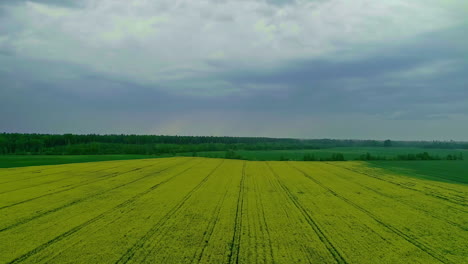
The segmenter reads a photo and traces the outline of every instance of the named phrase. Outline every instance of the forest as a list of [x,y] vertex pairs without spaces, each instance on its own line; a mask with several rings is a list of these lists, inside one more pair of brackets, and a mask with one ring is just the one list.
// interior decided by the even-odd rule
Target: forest
[[77,134],[36,134],[0,133],[0,154],[16,154],[23,155],[27,154],[50,155],[89,155],[112,154],[132,154],[155,155],[190,152],[213,151],[246,150],[282,150],[305,149],[322,149],[338,147],[408,147],[448,149],[468,149],[468,142],[444,141],[404,141],[382,140],[351,140],[329,139],[304,139],[282,138],[250,137],[184,136],[156,135],[128,135],[122,134],[107,135],[89,134],[85,135]]

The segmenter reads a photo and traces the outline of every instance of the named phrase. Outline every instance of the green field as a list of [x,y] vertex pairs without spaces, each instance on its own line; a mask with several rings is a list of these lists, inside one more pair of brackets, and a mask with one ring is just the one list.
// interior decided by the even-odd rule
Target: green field
[[[354,160],[363,154],[369,153],[375,156],[381,156],[391,158],[401,154],[415,154],[425,152],[427,152],[432,155],[438,155],[442,157],[450,154],[453,155],[457,155],[461,153],[468,159],[468,150],[464,149],[460,150],[446,149],[405,148],[401,147],[388,148],[379,147],[343,147],[339,148],[311,149],[287,150],[276,150],[254,151],[242,150],[234,151],[244,159],[248,160],[267,161],[279,161],[282,157],[291,160],[302,161],[305,154],[312,154],[317,158],[328,158],[335,153],[342,153],[346,160]],[[225,151],[211,151],[209,152],[197,152],[196,154],[201,157],[224,158],[226,153]],[[183,153],[179,155],[191,156],[194,154],[192,153]]]
[[[181,157],[177,158],[145,159],[0,169],[0,263],[286,263],[466,263],[468,258],[468,214],[467,205],[468,185],[430,180],[435,174],[428,174],[427,179],[406,176],[409,168],[381,168],[372,163],[350,161],[346,162],[309,162],[249,161]],[[418,173],[444,170],[436,165],[432,169],[422,166]],[[448,172],[443,178],[449,181],[456,177]]]
[[369,162],[369,165],[384,169],[411,177],[417,177],[423,179],[456,183],[461,183],[468,184],[468,160],[458,161],[453,161],[437,160],[435,161],[383,161]]
[[[302,161],[306,154],[314,155],[317,159],[324,158],[328,158],[335,153],[342,153],[346,160],[354,160],[363,154],[369,153],[375,156],[379,156],[391,158],[401,154],[415,154],[424,152],[428,152],[432,155],[438,155],[442,157],[449,155],[459,155],[461,152],[465,158],[465,162],[468,162],[468,150],[433,149],[415,148],[406,148],[360,147],[358,148],[346,147],[340,148],[315,149],[309,150],[273,150],[257,151],[239,150],[234,152],[240,155],[242,159],[256,161],[278,161],[283,158],[294,161]],[[6,168],[30,166],[63,164],[101,161],[120,160],[155,158],[175,156],[195,156],[214,158],[224,158],[227,151],[209,151],[207,152],[198,152],[167,154],[155,156],[156,155],[0,155],[0,168]]]

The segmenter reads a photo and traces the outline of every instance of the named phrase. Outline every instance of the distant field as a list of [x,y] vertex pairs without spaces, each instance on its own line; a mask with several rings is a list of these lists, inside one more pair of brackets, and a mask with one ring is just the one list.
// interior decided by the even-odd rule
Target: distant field
[[457,183],[461,183],[468,184],[468,160],[458,161],[453,161],[437,160],[435,161],[379,161],[369,162],[370,166],[373,166],[391,171],[400,174],[412,177],[416,177],[424,179]]
[[[364,154],[369,153],[375,156],[383,156],[390,158],[400,154],[415,154],[423,152],[428,152],[432,155],[446,156],[447,154],[457,155],[462,152],[465,157],[465,161],[468,161],[468,150],[427,149],[421,148],[386,148],[380,147],[358,148],[345,147],[341,148],[334,148],[311,150],[279,150],[249,151],[243,150],[235,151],[235,153],[240,155],[244,160],[271,161],[278,161],[285,158],[294,161],[302,161],[305,154],[311,154],[318,158],[328,158],[335,153],[342,153],[346,160],[353,160]],[[169,154],[156,156],[154,155],[0,155],[0,168],[5,168],[46,165],[54,165],[72,163],[76,163],[100,161],[157,158],[174,156]],[[209,152],[196,152],[197,157],[224,158],[227,151],[211,151]],[[195,154],[191,152],[189,153],[176,153],[175,156],[192,156]]]
[[[353,162],[309,162],[249,161],[180,157],[176,158],[146,159],[0,169],[0,263],[286,263],[466,263],[468,252],[466,245],[468,238],[468,185],[406,177],[407,171],[380,168],[381,163]],[[430,168],[421,163],[418,173],[432,178],[439,165]]]
[[152,158],[156,156],[142,155],[0,155],[0,168],[24,167],[27,166],[52,165],[72,163],[94,162],[98,161],[121,160],[141,159]]
[[[364,154],[369,153],[375,156],[384,156],[388,158],[394,157],[401,154],[415,154],[423,152],[427,152],[432,155],[436,155],[443,156],[463,153],[466,159],[468,159],[468,150],[438,149],[412,148],[406,148],[394,147],[390,148],[378,147],[361,147],[357,148],[349,147],[344,147],[342,148],[335,148],[303,150],[276,150],[254,151],[239,150],[235,152],[247,160],[256,160],[260,161],[275,160],[279,161],[282,157],[291,160],[303,160],[305,154],[313,154],[317,158],[328,158],[335,153],[342,153],[346,160],[353,160]],[[198,152],[197,155],[202,157],[223,158],[225,157],[225,151],[213,151],[211,152]],[[185,153],[181,155],[191,156],[194,153]]]

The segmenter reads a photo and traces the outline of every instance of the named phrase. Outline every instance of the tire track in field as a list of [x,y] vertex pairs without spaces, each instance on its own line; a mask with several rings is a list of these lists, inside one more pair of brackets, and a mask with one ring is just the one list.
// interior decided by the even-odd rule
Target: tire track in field
[[[8,183],[21,181],[28,180],[35,178],[37,178],[47,176],[74,171],[74,169],[69,168],[65,168],[65,170],[57,172],[46,174],[41,174],[36,176],[25,178],[20,179],[16,179],[11,181],[4,182],[0,182],[0,184],[4,184]],[[50,168],[48,168],[40,170],[33,170],[24,172],[20,172],[15,174],[10,174],[7,176],[11,176],[19,174],[38,173],[40,173],[44,171],[44,170],[48,170],[55,169],[52,167]],[[103,164],[94,164],[94,166],[90,166],[86,168],[89,168],[97,167]],[[51,166],[68,165],[66,164],[60,164],[58,165],[49,165]],[[48,165],[43,165],[46,166],[50,166]],[[1,175],[0,178],[2,177]]]
[[[20,174],[34,173],[38,173],[44,171],[54,169],[50,166],[55,166],[53,165],[42,165],[46,168],[41,169],[35,168],[31,169],[31,166],[21,167],[20,167],[0,168],[1,171],[7,173],[8,171],[9,170],[13,172],[15,173],[0,175],[0,178],[4,177],[8,177]],[[56,164],[59,165],[65,165],[63,164]],[[50,167],[45,167],[45,166],[49,166]]]
[[226,196],[227,196],[228,190],[232,181],[232,176],[230,180],[227,184],[227,187],[222,198],[217,204],[213,216],[203,237],[202,242],[202,249],[200,253],[196,252],[192,258],[192,263],[200,263],[204,255],[204,253],[206,249],[211,238],[215,228],[218,222],[221,209],[224,204]]
[[[447,219],[434,215],[429,211],[424,209],[424,207],[417,207],[410,203],[408,203],[390,195],[384,193],[376,190],[358,182],[359,181],[353,181],[343,177],[342,174],[330,171],[326,171],[346,181],[348,181],[357,185],[367,190],[375,193],[384,197],[392,199],[392,200],[409,207],[414,210],[418,211],[425,215],[448,223],[452,225],[465,231],[468,231],[468,228],[461,225],[448,219]],[[339,167],[332,164],[327,163],[327,164],[335,166],[335,167]],[[322,170],[324,170],[323,167]]]
[[[19,191],[44,185],[48,184],[62,181],[70,179],[70,177],[79,177],[79,176],[91,173],[101,172],[102,171],[115,169],[123,166],[125,165],[121,165],[112,167],[109,168],[105,168],[100,170],[83,172],[72,176],[64,175],[63,178],[42,183],[30,186],[25,187],[21,187],[17,189],[1,192],[0,191],[0,195],[12,192]],[[73,183],[71,184],[59,187],[60,188],[71,186],[73,185]],[[94,179],[108,176],[109,174],[105,175],[104,175],[94,178]],[[48,175],[42,175],[45,176],[49,176],[54,174],[50,174]],[[79,184],[84,182],[79,182],[75,184]],[[60,173],[53,173],[56,174],[62,174]],[[65,172],[70,171],[69,169]]]
[[[16,173],[7,175],[7,176],[11,176],[20,174],[42,173],[40,174],[36,176],[8,181],[4,182],[0,182],[0,184],[4,184],[8,183],[28,180],[36,178],[54,175],[64,173],[71,172],[76,170],[76,168],[69,168],[70,166],[77,167],[73,165],[86,164],[92,164],[86,167],[88,170],[81,173],[79,175],[86,173],[91,173],[95,171],[88,169],[101,166],[103,162],[132,161],[136,160],[111,160],[109,161],[96,161],[92,162],[72,163],[65,164],[47,165],[38,165],[41,167],[49,166],[49,168],[44,168],[26,171]],[[64,170],[57,172],[50,173],[46,174],[41,174],[47,170],[53,170],[57,166],[68,166]],[[124,166],[129,164],[124,164],[116,166],[103,168],[103,170],[111,169]],[[0,176],[0,180],[3,176]],[[20,168],[22,167],[17,167]]]
[[[51,256],[45,256],[39,257],[39,259],[36,258],[35,261],[37,260],[38,263],[42,263],[45,259],[49,259],[46,261],[50,262],[58,257],[65,251],[71,248],[72,248],[81,242],[83,242],[84,238],[81,239],[71,244],[67,244],[65,248],[61,247],[60,251],[54,251],[54,254]],[[124,216],[122,214],[118,214],[118,216],[112,218],[112,220],[105,223],[105,225],[102,225],[95,230],[94,229],[93,233],[97,233],[108,226],[111,225],[116,222]],[[139,179],[133,181],[128,183],[132,183],[148,177],[150,176],[154,176],[154,174],[158,174],[171,168],[176,167],[184,163],[185,162],[180,162],[160,171],[154,172]],[[176,175],[175,175],[171,177],[175,177],[183,173],[200,164],[202,162],[198,162],[192,166]],[[192,159],[188,161],[192,161],[194,159]],[[125,186],[127,185],[129,184],[125,184]]]
[[[333,164],[331,164],[331,165],[351,171],[355,173],[361,174],[373,178],[392,184],[400,187],[406,189],[414,191],[433,197],[438,198],[456,205],[464,207],[467,207],[467,205],[462,203],[459,203],[450,199],[449,197],[442,196],[435,194],[429,193],[416,189],[406,186],[406,185],[395,182],[378,177],[365,172],[363,172],[353,169]],[[451,207],[451,209],[465,213],[467,213],[467,211],[457,208]]]
[[[59,250],[54,250],[53,254],[51,255],[37,256],[34,260],[35,263],[60,263],[60,261],[54,260],[61,256],[62,253],[73,248],[79,244],[79,243],[84,241],[87,238],[81,237],[81,239],[77,241],[72,243],[68,243],[60,248]],[[119,215],[118,217],[114,217],[111,221],[107,222],[106,221],[106,225],[101,225],[96,231],[95,229],[93,233],[97,233],[101,231],[101,230],[119,220],[123,216]]]
[[[190,195],[190,197],[184,197],[183,202],[184,204],[180,204],[180,206],[177,206],[177,209],[172,208],[171,211],[174,210],[173,213],[169,216],[167,216],[167,214],[162,218],[160,220],[153,228],[157,225],[156,229],[151,236],[147,237],[149,238],[156,234],[157,232],[161,230],[162,226],[173,216],[177,214],[180,209],[185,203],[192,195],[197,190],[192,190],[186,195]],[[145,253],[141,262],[142,263],[146,262],[147,259],[153,251],[160,243],[156,243],[153,247],[153,250],[150,249],[149,252]],[[224,160],[211,171],[209,175],[202,180],[202,184],[200,186],[204,184],[208,179],[208,177],[212,175],[224,162]],[[211,229],[214,229],[216,224],[216,222],[215,221]],[[219,215],[219,211],[215,210],[215,214]],[[193,256],[192,261],[196,260]],[[219,202],[216,207],[217,209],[219,204]],[[141,249],[144,246],[140,246]],[[226,192],[224,196],[225,198],[226,194]],[[219,206],[220,210],[221,206]],[[213,230],[211,230],[212,234]],[[146,240],[142,242],[144,243]],[[206,247],[206,243],[204,246]],[[205,248],[203,248],[204,252]],[[197,188],[198,186],[194,187]],[[211,233],[210,236],[208,237],[211,237]],[[224,197],[223,200],[224,202]],[[128,259],[127,262],[129,261]]]
[[[0,182],[0,184],[6,184],[16,182],[29,180],[42,177],[54,175],[74,171],[68,168],[62,171],[46,174],[41,174],[31,177],[27,178],[19,179],[14,180],[5,182]],[[30,172],[33,173],[40,173],[38,172]]]
[[348,199],[341,195],[340,195],[324,185],[320,182],[312,177],[308,174],[302,170],[292,165],[288,162],[287,164],[291,167],[302,173],[307,179],[309,179],[321,187],[329,192],[336,197],[344,201],[370,217],[375,221],[385,227],[389,230],[426,253],[439,261],[443,263],[453,263],[447,259],[442,255],[441,255],[436,252],[430,247],[421,242],[417,241],[414,237],[403,232],[397,228],[390,225],[382,221],[376,216],[366,209]]
[[[224,162],[223,159],[219,164],[204,177],[200,183],[199,183],[183,197],[181,201],[177,204],[167,213],[151,228],[131,247],[115,262],[118,263],[126,263],[132,259],[138,250],[142,249],[145,242],[157,232],[160,228],[163,225],[182,207],[191,196],[205,184],[208,179]],[[142,263],[144,262],[150,252],[149,252],[144,255]]]
[[[268,224],[265,215],[264,205],[263,200],[260,194],[260,190],[258,186],[258,179],[256,176],[253,180],[253,187],[255,194],[256,199],[259,206],[258,210],[260,211],[261,217],[260,221],[263,221],[264,233],[266,233],[267,240],[268,244],[268,250],[265,248],[267,247],[263,242],[263,248],[266,253],[268,251],[272,262],[274,262],[273,250],[271,240],[271,236],[270,234]],[[264,258],[263,259],[264,263],[268,263],[266,254],[264,254]]]
[[[113,190],[118,189],[139,181],[144,179],[156,175],[154,174],[159,174],[167,170],[180,165],[185,162],[181,162],[168,167],[159,171],[152,172],[134,180],[114,187],[110,189],[105,190],[105,191],[88,196],[78,199],[66,204],[56,208],[46,211],[42,213],[26,219],[24,219],[9,226],[0,229],[0,232],[6,231],[10,229],[14,228],[20,225],[25,224],[38,218],[46,216],[50,214],[80,203],[93,199]],[[120,175],[124,174],[129,172],[125,172]]]
[[246,170],[246,163],[244,160],[242,171],[242,175],[240,183],[236,212],[235,219],[233,236],[230,245],[230,249],[228,261],[229,264],[234,263],[238,264],[239,260],[239,255],[241,243],[241,237],[242,219],[242,215],[244,200],[244,193],[246,173],[245,168]]
[[[51,173],[47,174],[43,174],[41,173],[48,170],[53,170],[54,168],[50,167],[52,168],[46,168],[41,170],[39,169],[32,170],[26,171],[21,171],[13,174],[9,174],[1,176],[0,177],[0,178],[5,177],[11,177],[15,175],[24,174],[35,174],[40,173],[42,174],[38,175],[32,177],[10,180],[11,181],[0,182],[0,184],[8,183],[13,182],[26,180],[43,176],[53,175],[53,174],[66,172],[71,170],[70,168],[66,168],[65,170],[58,172]],[[18,167],[19,169],[22,167]],[[43,165],[46,166],[48,165]],[[0,169],[1,171],[1,167]]]
[[328,238],[315,221],[310,215],[307,211],[300,203],[298,199],[289,189],[285,184],[281,182],[279,175],[273,170],[270,164],[266,162],[267,165],[270,170],[277,179],[278,182],[281,187],[295,206],[302,214],[311,227],[328,250],[333,257],[337,263],[341,263],[346,264],[347,262],[345,258],[344,258],[333,244]]
[[[305,243],[300,243],[301,252],[303,253],[305,258],[307,258],[309,264],[310,263],[318,263],[318,259],[312,259],[312,256],[317,256],[321,258],[323,257],[313,250],[311,253],[311,249],[306,247]],[[289,196],[283,191],[281,191],[281,187],[277,178],[274,179],[276,179],[276,183],[272,182],[272,177],[267,177],[268,183],[276,189],[281,196],[289,200]],[[279,203],[279,205],[282,209],[282,210],[286,215],[286,217],[287,221],[290,226],[293,226],[297,223],[291,222],[290,218],[292,218],[297,219],[294,217],[290,217],[289,212],[291,210],[282,203]],[[309,239],[303,232],[302,235],[306,241]],[[325,263],[325,259],[324,261],[323,258],[321,262]],[[325,245],[324,246],[325,250],[328,250]],[[332,254],[329,255],[333,258]],[[291,258],[295,257],[290,255]]]
[[73,187],[72,187],[49,193],[48,193],[38,196],[25,200],[8,205],[0,207],[0,210],[4,209],[18,205],[38,199],[48,196],[68,191],[80,187],[100,181],[105,180],[125,174],[131,172],[140,170],[142,168],[136,168],[138,169],[134,169],[121,173],[115,172],[99,177],[99,180],[95,180],[83,182],[80,184]]
[[[370,173],[350,168],[337,165],[336,164],[328,163],[329,164],[339,168],[346,169],[356,173],[361,174],[366,176],[384,181],[398,186],[407,189],[422,193],[426,195],[441,199],[452,203],[460,206],[467,207],[468,205],[465,203],[458,203],[458,199],[454,199],[451,197],[462,199],[460,200],[465,201],[465,197],[464,193],[457,190],[451,189],[444,186],[431,184],[430,181],[424,183],[424,185],[430,186],[434,188],[446,190],[455,193],[448,196],[446,196],[425,192],[421,190],[415,189],[403,184],[389,180],[386,180],[380,177],[374,175]],[[376,167],[383,171],[387,170],[381,167],[380,167]],[[450,183],[453,184],[461,184],[459,183]],[[453,208],[456,210],[460,210],[461,209]],[[429,189],[431,188],[423,187],[425,188]],[[466,212],[465,210],[461,212]]]
[[[153,164],[146,166],[138,168],[134,168],[130,170],[123,172],[114,172],[104,175],[100,176],[96,178],[85,181],[75,185],[71,184],[74,187],[71,187],[53,192],[34,197],[29,199],[18,202],[8,205],[0,207],[0,210],[15,206],[21,204],[42,198],[48,196],[64,192],[71,190],[97,182],[110,179],[119,176],[136,171],[146,168],[154,166],[161,165],[161,163],[157,163],[159,164]],[[61,188],[68,187],[66,186],[62,186]],[[119,166],[118,166],[114,168],[121,167]],[[164,162],[163,164],[164,164],[168,162]]]
[[[433,188],[440,189],[451,192],[453,194],[449,195],[454,198],[453,199],[457,201],[458,200],[465,201],[466,193],[464,192],[458,191],[460,190],[450,188],[446,186],[438,184],[433,184],[433,182],[438,182],[430,179],[421,178],[425,180],[424,184]],[[458,185],[463,184],[462,182],[452,181],[448,179],[445,179],[441,178],[442,179],[443,179],[442,183],[446,183]],[[377,169],[388,173],[385,173],[391,175],[393,171],[389,171],[389,170],[382,167],[379,165],[375,164],[372,166],[376,166]],[[414,173],[417,175],[427,176],[429,177],[440,178],[436,176],[430,175],[426,175],[419,173]],[[359,172],[356,170],[355,172],[366,175],[364,172]],[[407,173],[403,173],[404,177],[409,177],[405,175]],[[336,165],[334,166],[338,167],[345,168],[340,166]],[[393,173],[394,174],[400,175],[397,173]]]
[[[308,263],[312,263],[317,262],[315,259],[315,261],[311,259],[311,256],[316,255],[316,252],[312,253],[305,247],[304,243],[301,243],[300,246],[301,250],[300,250],[304,255],[305,259],[306,257],[308,261]],[[283,195],[286,199],[290,199],[289,198],[280,188],[279,183],[277,184],[272,181],[271,177],[266,177],[267,180],[270,186],[274,187],[278,192],[282,197]],[[289,225],[294,226],[294,223],[291,223],[289,213],[288,215],[289,209],[282,203],[281,203],[277,206],[281,207],[282,211],[286,214],[286,218]],[[307,236],[306,235],[302,234],[305,240],[307,240]],[[273,261],[274,263],[274,257],[273,259],[272,257]],[[326,250],[329,250],[326,248],[325,246]],[[292,257],[291,255],[288,256]],[[278,180],[275,181],[278,182]]]
[[178,176],[186,172],[197,165],[201,163],[201,162],[188,168],[181,172],[174,175],[169,178],[154,185],[148,189],[143,192],[137,194],[129,199],[106,211],[65,232],[59,235],[45,243],[26,253],[21,256],[16,258],[9,262],[7,262],[8,264],[19,263],[26,260],[32,256],[38,253],[56,243],[70,236],[93,223],[101,219],[106,215],[111,213],[132,203],[140,198],[156,189],[162,185],[172,180]]

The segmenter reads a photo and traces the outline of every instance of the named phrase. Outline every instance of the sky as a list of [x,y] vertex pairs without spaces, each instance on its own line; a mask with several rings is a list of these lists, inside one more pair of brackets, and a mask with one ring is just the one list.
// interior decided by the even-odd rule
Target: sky
[[75,0],[0,0],[0,132],[49,133],[111,133],[309,138],[427,140],[468,140],[468,1],[464,0],[256,0],[157,0]]

